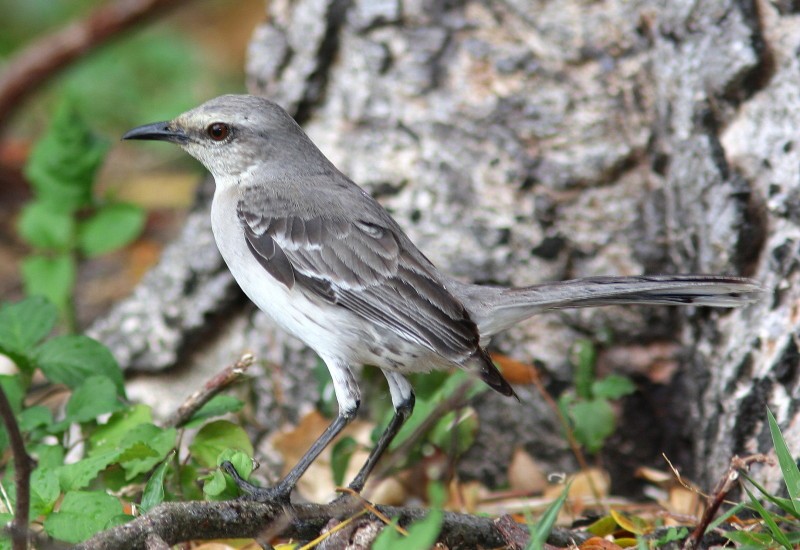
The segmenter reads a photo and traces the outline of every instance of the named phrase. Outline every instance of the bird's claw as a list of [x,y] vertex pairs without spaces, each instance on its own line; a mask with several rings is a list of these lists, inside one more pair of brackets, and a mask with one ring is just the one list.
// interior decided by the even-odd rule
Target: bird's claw
[[258,502],[263,503],[272,502],[289,503],[292,487],[279,483],[272,487],[261,487],[254,485],[240,476],[240,475],[231,462],[225,460],[220,466],[226,473],[232,477],[234,482],[243,494],[239,497],[243,500]]

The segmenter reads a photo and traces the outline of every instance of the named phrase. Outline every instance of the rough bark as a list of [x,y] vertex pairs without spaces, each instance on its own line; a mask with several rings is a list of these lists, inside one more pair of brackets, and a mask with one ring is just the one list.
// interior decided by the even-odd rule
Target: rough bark
[[[171,544],[192,540],[231,538],[254,538],[266,545],[278,531],[289,537],[306,540],[315,538],[329,522],[340,520],[353,514],[359,506],[348,506],[337,503],[325,505],[310,504],[284,505],[272,502],[258,503],[239,500],[224,502],[179,502],[163,503],[148,513],[128,523],[104,531],[75,546],[78,550],[99,550],[112,548],[116,550],[137,550],[146,548],[153,539]],[[450,512],[446,512],[443,519],[441,541],[453,550],[502,547],[505,542],[502,533],[497,530],[492,519]],[[378,507],[385,516],[396,518],[402,527],[421,519],[429,512],[419,508]],[[556,528],[549,539],[564,545],[577,538],[571,533]],[[372,516],[372,525],[378,526],[372,534],[373,538],[385,526]],[[328,548],[341,548],[345,545],[328,545]]]
[[[636,466],[666,450],[687,473],[708,486],[727,468],[731,455],[771,449],[764,408],[771,406],[792,449],[800,448],[798,374],[800,199],[797,129],[800,125],[799,21],[795,4],[724,0],[505,2],[413,0],[301,0],[269,2],[269,19],[252,38],[247,70],[250,91],[268,96],[290,109],[336,166],[383,201],[425,253],[444,270],[473,281],[520,285],[561,278],[664,272],[744,273],[762,280],[768,293],[762,303],[732,312],[626,308],[588,310],[541,316],[495,339],[495,349],[524,361],[541,360],[555,389],[570,379],[568,349],[577,337],[610,329],[617,344],[680,339],[679,372],[668,385],[651,384],[639,401],[647,408],[622,418],[631,422],[614,447],[636,450]],[[211,242],[205,197],[184,231],[136,292],[93,328],[127,368],[160,370],[179,364],[184,368],[151,381],[142,378],[132,390],[171,410],[166,399],[179,382],[189,394],[206,369],[230,362],[248,348],[269,367],[254,385],[263,426],[297,416],[297,403],[312,403],[317,393],[307,374],[317,359],[240,299]],[[575,468],[554,419],[533,390],[519,388],[521,403],[486,394],[480,403],[481,435],[461,465],[463,475],[502,485],[513,448],[523,446],[553,471]],[[774,469],[765,476],[776,487]]]

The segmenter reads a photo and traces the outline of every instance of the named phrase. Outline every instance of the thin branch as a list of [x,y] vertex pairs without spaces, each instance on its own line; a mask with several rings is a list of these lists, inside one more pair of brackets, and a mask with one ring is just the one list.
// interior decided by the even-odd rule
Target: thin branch
[[11,530],[12,546],[14,550],[26,550],[28,545],[30,498],[30,477],[33,466],[33,461],[26,451],[23,439],[13,411],[4,391],[0,386],[0,415],[7,431],[15,464],[16,504]]
[[[171,546],[185,541],[227,538],[259,538],[273,521],[289,517],[288,525],[281,531],[282,536],[302,540],[315,539],[331,518],[340,519],[352,513],[352,507],[344,507],[338,502],[327,504],[299,504],[283,505],[278,502],[259,503],[242,500],[221,502],[175,502],[161,504],[146,514],[126,524],[107,530],[76,546],[76,550],[98,550],[108,548],[120,550],[137,550],[146,548],[148,538],[156,536]],[[492,519],[445,511],[440,539],[451,549],[485,547],[494,548],[503,546],[505,542],[496,529]],[[429,512],[421,508],[377,506],[380,512],[390,517],[397,517],[402,526],[422,518]]]
[[735,455],[732,459],[728,470],[718,483],[713,492],[713,496],[700,521],[693,532],[686,540],[683,546],[683,550],[693,550],[698,547],[703,535],[716,514],[727,495],[735,486],[740,477],[740,472],[749,469],[749,466],[754,463],[772,463],[771,459],[767,456],[763,454],[756,454],[741,458]]
[[17,54],[7,63],[0,79],[0,128],[6,123],[10,115],[23,99],[52,77],[76,60],[90,52],[100,45],[136,24],[151,18],[186,2],[188,0],[118,0],[102,6],[90,13],[86,18],[73,22],[51,34],[39,38]]
[[235,382],[241,379],[249,367],[254,363],[255,359],[252,354],[243,354],[236,363],[228,366],[222,371],[207,381],[202,388],[191,395],[184,402],[165,423],[165,427],[180,427],[187,423],[198,410],[215,396]]

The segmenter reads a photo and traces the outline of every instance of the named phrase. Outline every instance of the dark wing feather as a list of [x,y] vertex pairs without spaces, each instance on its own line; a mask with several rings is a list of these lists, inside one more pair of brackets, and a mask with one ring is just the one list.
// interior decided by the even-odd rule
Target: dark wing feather
[[295,285],[333,304],[337,304],[370,321],[455,362],[462,362],[471,357],[479,348],[479,336],[477,328],[462,304],[445,289],[433,265],[388,223],[363,220],[349,221],[334,213],[298,215],[290,212],[286,204],[278,200],[273,203],[260,196],[258,203],[242,200],[238,206],[238,213],[250,251],[271,275],[290,289]]

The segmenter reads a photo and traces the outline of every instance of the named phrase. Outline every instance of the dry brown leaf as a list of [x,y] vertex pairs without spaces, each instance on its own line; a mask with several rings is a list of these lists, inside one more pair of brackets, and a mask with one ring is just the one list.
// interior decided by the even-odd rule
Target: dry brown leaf
[[479,504],[482,500],[489,492],[484,485],[476,481],[461,482],[458,478],[454,478],[449,485],[449,495],[448,500],[445,504],[446,509],[455,511],[459,511],[472,514],[476,513]]
[[547,480],[544,473],[533,457],[520,447],[514,450],[508,470],[508,479],[511,490],[529,493],[542,493],[547,486]]
[[649,467],[639,467],[635,472],[635,477],[640,478],[652,483],[662,486],[673,483],[675,479],[672,473]]
[[581,550],[621,550],[621,547],[613,542],[600,537],[591,537],[591,538],[582,543],[578,548]]
[[[591,468],[578,472],[569,478],[572,482],[568,496],[569,501],[587,501],[598,497],[602,498],[608,496],[610,488],[610,476],[606,471],[596,468]],[[545,491],[543,495],[547,498],[554,499],[558,497],[563,490],[563,484],[549,486]],[[597,495],[593,492],[597,490]]]
[[518,361],[508,356],[496,353],[492,353],[491,358],[501,372],[503,376],[509,383],[516,384],[532,384],[538,375],[538,373],[535,366]]
[[[403,483],[396,477],[389,477],[382,479],[370,479],[362,493],[372,502],[385,505],[398,506],[405,504],[408,497],[408,493]],[[357,469],[364,462],[355,460],[355,454],[354,458],[351,462],[348,469],[348,475],[351,479],[357,473]],[[354,472],[354,466],[356,467]]]
[[669,512],[676,514],[700,517],[704,510],[705,506],[704,501],[697,492],[689,490],[681,486],[677,486],[669,489],[669,496],[667,502],[661,503]]
[[681,348],[673,343],[656,342],[645,345],[614,346],[604,350],[598,355],[597,370],[598,374],[613,372],[629,375],[637,375],[644,376],[654,383],[663,384],[669,383],[678,370],[679,365],[676,359]]

